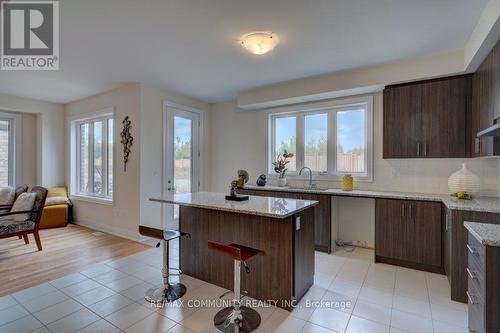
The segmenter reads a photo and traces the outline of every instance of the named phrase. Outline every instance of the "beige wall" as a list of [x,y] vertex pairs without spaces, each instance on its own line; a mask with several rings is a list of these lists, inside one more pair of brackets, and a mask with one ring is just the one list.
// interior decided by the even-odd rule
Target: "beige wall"
[[[73,198],[75,205],[75,219],[78,223],[133,239],[139,239],[138,224],[157,226],[161,225],[163,205],[148,201],[152,197],[161,197],[163,185],[163,113],[162,102],[166,100],[201,110],[204,119],[209,105],[189,98],[150,87],[137,84],[131,84],[126,86],[81,100],[66,105],[66,124],[75,117],[113,107],[115,114],[115,139],[114,204],[110,205],[86,201],[78,198]],[[126,172],[123,171],[122,155],[119,135],[121,131],[121,120],[128,115],[132,123],[131,135],[135,138]],[[202,168],[202,177],[208,177],[208,168]],[[69,182],[70,166],[68,161],[66,168]],[[67,156],[70,156],[69,145],[66,145]],[[70,133],[66,133],[68,143]]]
[[[202,121],[206,124],[208,123],[207,110],[210,108],[208,104],[183,96],[176,94],[167,92],[153,87],[141,86],[141,153],[140,176],[140,205],[141,209],[140,214],[141,224],[153,226],[161,226],[164,206],[158,203],[150,202],[149,197],[162,197],[164,188],[163,171],[163,131],[164,127],[163,112],[163,102],[164,100],[199,110],[201,114]],[[201,181],[201,189],[208,189],[207,181],[210,175],[209,168],[209,156],[207,153],[209,145],[208,133],[205,133],[205,137],[201,141],[203,145],[202,150]]]
[[[212,158],[211,169],[211,191],[226,191],[231,180],[235,178],[237,169],[246,169],[250,174],[250,181],[253,185],[259,174],[266,173],[267,118],[265,110],[249,111],[238,109],[235,101],[213,105],[211,110],[210,129],[212,136],[210,153]],[[500,190],[499,159],[426,159],[386,160],[382,159],[382,93],[376,93],[374,99],[374,181],[370,183],[357,183],[356,188],[363,189],[436,193],[447,193],[447,180],[450,174],[460,168],[462,162],[466,162],[469,168],[483,179],[483,195],[498,195]],[[336,211],[340,237],[347,240],[364,242],[373,247],[373,232],[374,226],[373,201],[364,201],[354,198],[347,198],[339,201]],[[317,182],[318,186],[327,188],[340,187],[339,182]],[[291,180],[291,184],[304,185],[304,180],[295,181]],[[356,210],[355,224],[351,218],[353,210]]]
[[409,59],[383,64],[333,73],[260,87],[242,92],[238,96],[238,106],[247,109],[255,109],[273,107],[277,106],[345,96],[351,96],[357,94],[370,93],[381,90],[385,85],[456,74],[464,72],[464,54],[462,50],[461,50],[414,59]]
[[37,132],[36,128],[37,124],[37,116],[33,114],[28,114],[24,113],[22,116],[22,179],[18,183],[26,184],[30,187],[37,185],[36,176],[37,178],[37,137],[36,139]]
[[[139,182],[141,135],[140,130],[140,84],[130,84],[123,87],[67,104],[65,108],[67,129],[66,136],[66,156],[70,156],[70,143],[69,123],[72,118],[114,107],[115,126],[114,131],[115,152],[114,167],[114,205],[91,202],[73,198],[74,206],[74,218],[76,222],[85,225],[104,231],[110,232],[130,238],[138,239],[139,203]],[[131,122],[131,134],[134,139],[126,173],[124,169],[120,142],[121,122],[127,115]],[[70,183],[70,162],[68,157],[66,165],[67,183]]]
[[65,184],[65,172],[64,135],[65,131],[64,120],[64,105],[53,103],[0,93],[0,110],[31,114],[36,115],[36,128],[33,135],[36,135],[36,184],[46,186],[56,186]]

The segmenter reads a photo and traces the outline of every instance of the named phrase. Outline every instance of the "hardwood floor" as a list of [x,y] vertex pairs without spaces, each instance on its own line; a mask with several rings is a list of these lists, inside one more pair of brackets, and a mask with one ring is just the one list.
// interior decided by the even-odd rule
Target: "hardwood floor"
[[78,225],[69,224],[66,228],[45,229],[40,231],[43,247],[43,251],[37,251],[33,235],[29,236],[30,244],[26,245],[23,239],[15,237],[0,240],[0,296],[14,292],[76,272],[80,271],[93,264],[130,255],[151,248],[150,246],[108,234],[94,235],[95,231]]

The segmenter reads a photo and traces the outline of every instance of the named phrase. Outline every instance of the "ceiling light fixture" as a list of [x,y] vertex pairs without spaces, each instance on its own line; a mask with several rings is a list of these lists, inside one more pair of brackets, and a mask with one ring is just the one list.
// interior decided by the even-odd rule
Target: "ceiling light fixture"
[[261,55],[266,53],[270,51],[275,48],[279,41],[278,37],[275,34],[267,32],[253,32],[245,35],[241,38],[241,45],[250,52],[257,55]]

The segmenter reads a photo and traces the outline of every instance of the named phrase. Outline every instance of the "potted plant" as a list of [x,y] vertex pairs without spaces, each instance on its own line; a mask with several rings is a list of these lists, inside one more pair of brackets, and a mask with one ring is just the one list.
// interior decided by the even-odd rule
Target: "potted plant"
[[287,166],[289,162],[290,164],[289,158],[291,158],[295,155],[292,153],[288,153],[285,149],[282,154],[280,153],[276,156],[276,160],[272,164],[274,167],[274,171],[279,174],[278,179],[278,186],[285,186],[287,185],[287,181],[285,175],[287,170],[288,170]]

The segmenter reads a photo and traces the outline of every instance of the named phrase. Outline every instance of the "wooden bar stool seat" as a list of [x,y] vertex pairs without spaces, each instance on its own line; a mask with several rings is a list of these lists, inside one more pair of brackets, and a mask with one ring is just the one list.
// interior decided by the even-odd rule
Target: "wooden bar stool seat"
[[186,292],[186,287],[180,283],[170,283],[169,279],[170,275],[178,276],[182,274],[182,271],[178,268],[169,268],[169,241],[184,237],[190,238],[189,234],[184,232],[170,229],[162,230],[144,226],[139,226],[139,230],[140,234],[146,236],[158,239],[160,239],[160,243],[156,244],[158,248],[162,242],[163,244],[163,259],[162,276],[163,282],[160,286],[155,286],[147,290],[145,296],[146,300],[153,304],[161,304],[174,301],[182,297]]
[[230,257],[234,262],[234,291],[233,306],[227,307],[219,311],[214,318],[214,325],[219,331],[227,333],[246,333],[251,332],[257,329],[261,322],[261,318],[258,312],[249,307],[241,305],[241,265],[243,262],[247,275],[251,272],[247,265],[246,261],[258,255],[265,255],[264,251],[233,243],[228,245],[210,241],[208,243],[208,249],[222,255]]

